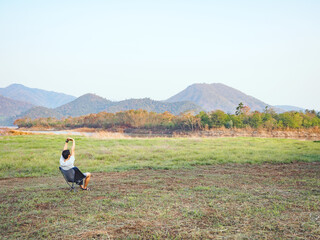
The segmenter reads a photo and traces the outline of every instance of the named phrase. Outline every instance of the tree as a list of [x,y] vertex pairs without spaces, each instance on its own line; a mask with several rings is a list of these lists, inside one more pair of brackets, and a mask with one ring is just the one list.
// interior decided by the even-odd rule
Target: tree
[[282,121],[283,127],[295,128],[299,128],[303,125],[302,124],[303,119],[298,112],[284,112],[286,113],[279,114],[277,117],[278,123],[281,123]]
[[212,127],[212,123],[210,118],[206,112],[202,111],[196,116],[200,118],[201,124],[205,129],[207,127],[210,128]]
[[244,126],[243,122],[242,119],[243,121],[243,116],[239,115],[230,115],[229,117],[232,122],[233,127],[238,128],[243,128]]
[[213,128],[214,127],[221,127],[225,125],[228,119],[228,115],[227,114],[220,110],[217,110],[213,112],[210,115],[210,116]]
[[201,129],[201,119],[197,116],[195,116],[193,112],[187,112],[181,115],[180,114],[180,118],[182,122],[182,127],[186,127],[186,130],[190,130],[192,131],[196,130]]
[[249,117],[248,122],[249,126],[255,128],[257,128],[261,126],[262,122],[262,120],[261,113],[257,111],[256,111]]
[[242,108],[243,110],[244,106],[242,102],[241,101],[236,109],[235,115],[240,115],[242,112]]

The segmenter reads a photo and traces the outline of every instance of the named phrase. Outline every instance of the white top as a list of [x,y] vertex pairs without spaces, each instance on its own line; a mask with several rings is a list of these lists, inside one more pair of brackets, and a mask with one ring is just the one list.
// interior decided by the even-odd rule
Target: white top
[[75,157],[74,156],[70,156],[69,160],[65,161],[64,157],[61,154],[60,161],[60,167],[64,170],[68,170],[74,167],[74,165]]

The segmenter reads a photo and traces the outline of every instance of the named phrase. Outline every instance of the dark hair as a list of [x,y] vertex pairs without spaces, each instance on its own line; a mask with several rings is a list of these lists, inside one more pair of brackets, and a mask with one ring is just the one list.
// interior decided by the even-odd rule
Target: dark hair
[[69,157],[70,153],[70,151],[69,150],[65,150],[62,152],[62,157],[63,155],[64,159],[67,159]]

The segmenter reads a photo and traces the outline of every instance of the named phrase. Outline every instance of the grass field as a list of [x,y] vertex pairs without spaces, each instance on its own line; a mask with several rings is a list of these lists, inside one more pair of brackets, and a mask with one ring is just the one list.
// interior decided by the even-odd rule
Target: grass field
[[76,164],[81,170],[94,172],[90,184],[92,191],[67,192],[67,186],[58,170],[58,162],[65,137],[46,135],[0,137],[0,185],[0,239],[66,239],[70,238],[87,239],[209,239],[213,238],[238,239],[319,239],[320,231],[320,142],[279,139],[240,138],[194,139],[171,139],[167,138],[145,139],[120,139],[104,140],[82,137],[77,137]]
[[[307,162],[320,161],[320,142],[304,141],[285,139],[239,138],[163,138],[141,139],[117,139],[103,140],[85,137],[75,137],[76,141],[76,165],[85,171],[96,172],[103,172],[118,171],[140,169],[167,169],[192,168],[192,166],[230,163],[288,163],[300,161]],[[0,137],[0,150],[1,154],[0,163],[0,178],[7,177],[45,176],[58,175],[58,164],[64,144],[65,137],[52,135],[29,135],[25,136],[12,136]]]

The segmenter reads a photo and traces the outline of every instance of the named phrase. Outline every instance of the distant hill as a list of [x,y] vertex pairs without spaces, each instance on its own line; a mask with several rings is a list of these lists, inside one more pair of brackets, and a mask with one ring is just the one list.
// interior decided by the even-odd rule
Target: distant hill
[[194,84],[188,87],[184,90],[165,101],[170,102],[188,101],[193,102],[201,107],[207,111],[220,110],[229,113],[234,113],[239,103],[241,102],[245,105],[250,107],[252,111],[253,110],[263,111],[265,107],[269,105],[251,96],[247,95],[240,91],[220,83],[215,83],[211,84]]
[[4,126],[7,125],[13,125],[14,118],[24,112],[32,108],[34,105],[24,102],[11,99],[0,95],[0,125]]
[[112,113],[134,109],[135,110],[141,109],[146,110],[150,112],[153,112],[162,113],[166,111],[170,112],[175,115],[191,110],[196,112],[200,112],[202,109],[197,105],[191,102],[184,101],[182,102],[174,102],[172,103],[152,100],[148,98],[143,98],[145,99],[131,99],[113,103],[109,106],[106,108],[107,112],[112,112]]
[[105,110],[112,103],[111,101],[94,94],[87,94],[83,95],[71,102],[61,106],[55,109],[57,112],[64,116],[72,116],[72,117],[90,114],[91,113],[97,113]]
[[0,116],[5,116],[9,117],[18,115],[32,108],[35,105],[21,101],[14,100],[0,95]]
[[86,94],[71,102],[56,108],[52,109],[44,107],[35,107],[26,112],[22,117],[29,117],[33,119],[43,117],[54,117],[58,119],[69,116],[74,117],[85,115],[93,113],[97,113],[105,110],[108,105],[112,102],[96,95],[92,94]]
[[92,94],[86,94],[71,102],[61,106],[54,109],[51,109],[43,107],[34,107],[26,112],[26,113],[20,116],[20,118],[25,117],[29,117],[33,119],[43,117],[54,117],[59,119],[63,117],[67,117],[70,116],[75,117],[89,114],[94,113],[98,113],[103,111],[115,113],[116,112],[129,110],[134,109],[141,109],[149,111],[160,113],[167,111],[171,112],[173,114],[179,114],[189,110],[192,111],[198,112],[202,110],[200,107],[193,103],[189,102],[176,102],[172,103],[159,101],[155,101],[147,98],[143,99],[131,99],[117,102],[113,102],[96,95]]
[[17,117],[18,118],[22,118],[27,117],[32,119],[41,118],[48,118],[48,117],[60,119],[64,117],[64,116],[54,109],[52,109],[40,106],[36,106],[23,113],[23,114]]
[[[33,119],[38,118],[51,117],[59,119],[70,116],[75,117],[105,111],[114,113],[115,112],[124,111],[134,109],[140,109],[160,113],[167,111],[176,115],[188,111],[192,111],[197,113],[203,110],[206,111],[221,110],[227,113],[234,113],[237,107],[240,102],[248,106],[253,110],[257,110],[261,112],[268,106],[272,107],[278,113],[292,110],[299,111],[304,109],[291,106],[271,106],[263,102],[236,89],[232,88],[220,83],[206,84],[194,84],[165,101],[156,101],[148,98],[138,99],[130,99],[117,102],[108,100],[94,94],[86,94],[78,98],[61,93],[57,93],[33,88],[29,88],[19,84],[13,84],[5,88],[0,88],[0,93],[6,94],[0,98],[0,124],[7,123],[12,124],[16,118],[29,117]],[[21,99],[24,101],[18,101],[13,99]]]
[[60,93],[33,88],[30,88],[20,84],[13,84],[5,88],[0,88],[0,95],[2,95],[8,98],[25,102],[27,102],[36,106],[42,106],[50,108],[55,108],[62,105],[72,101],[77,98],[76,97],[61,93]]
[[284,112],[287,111],[299,111],[297,112],[301,111],[304,112],[305,110],[305,109],[294,106],[286,105],[275,105],[274,107],[284,110]]

